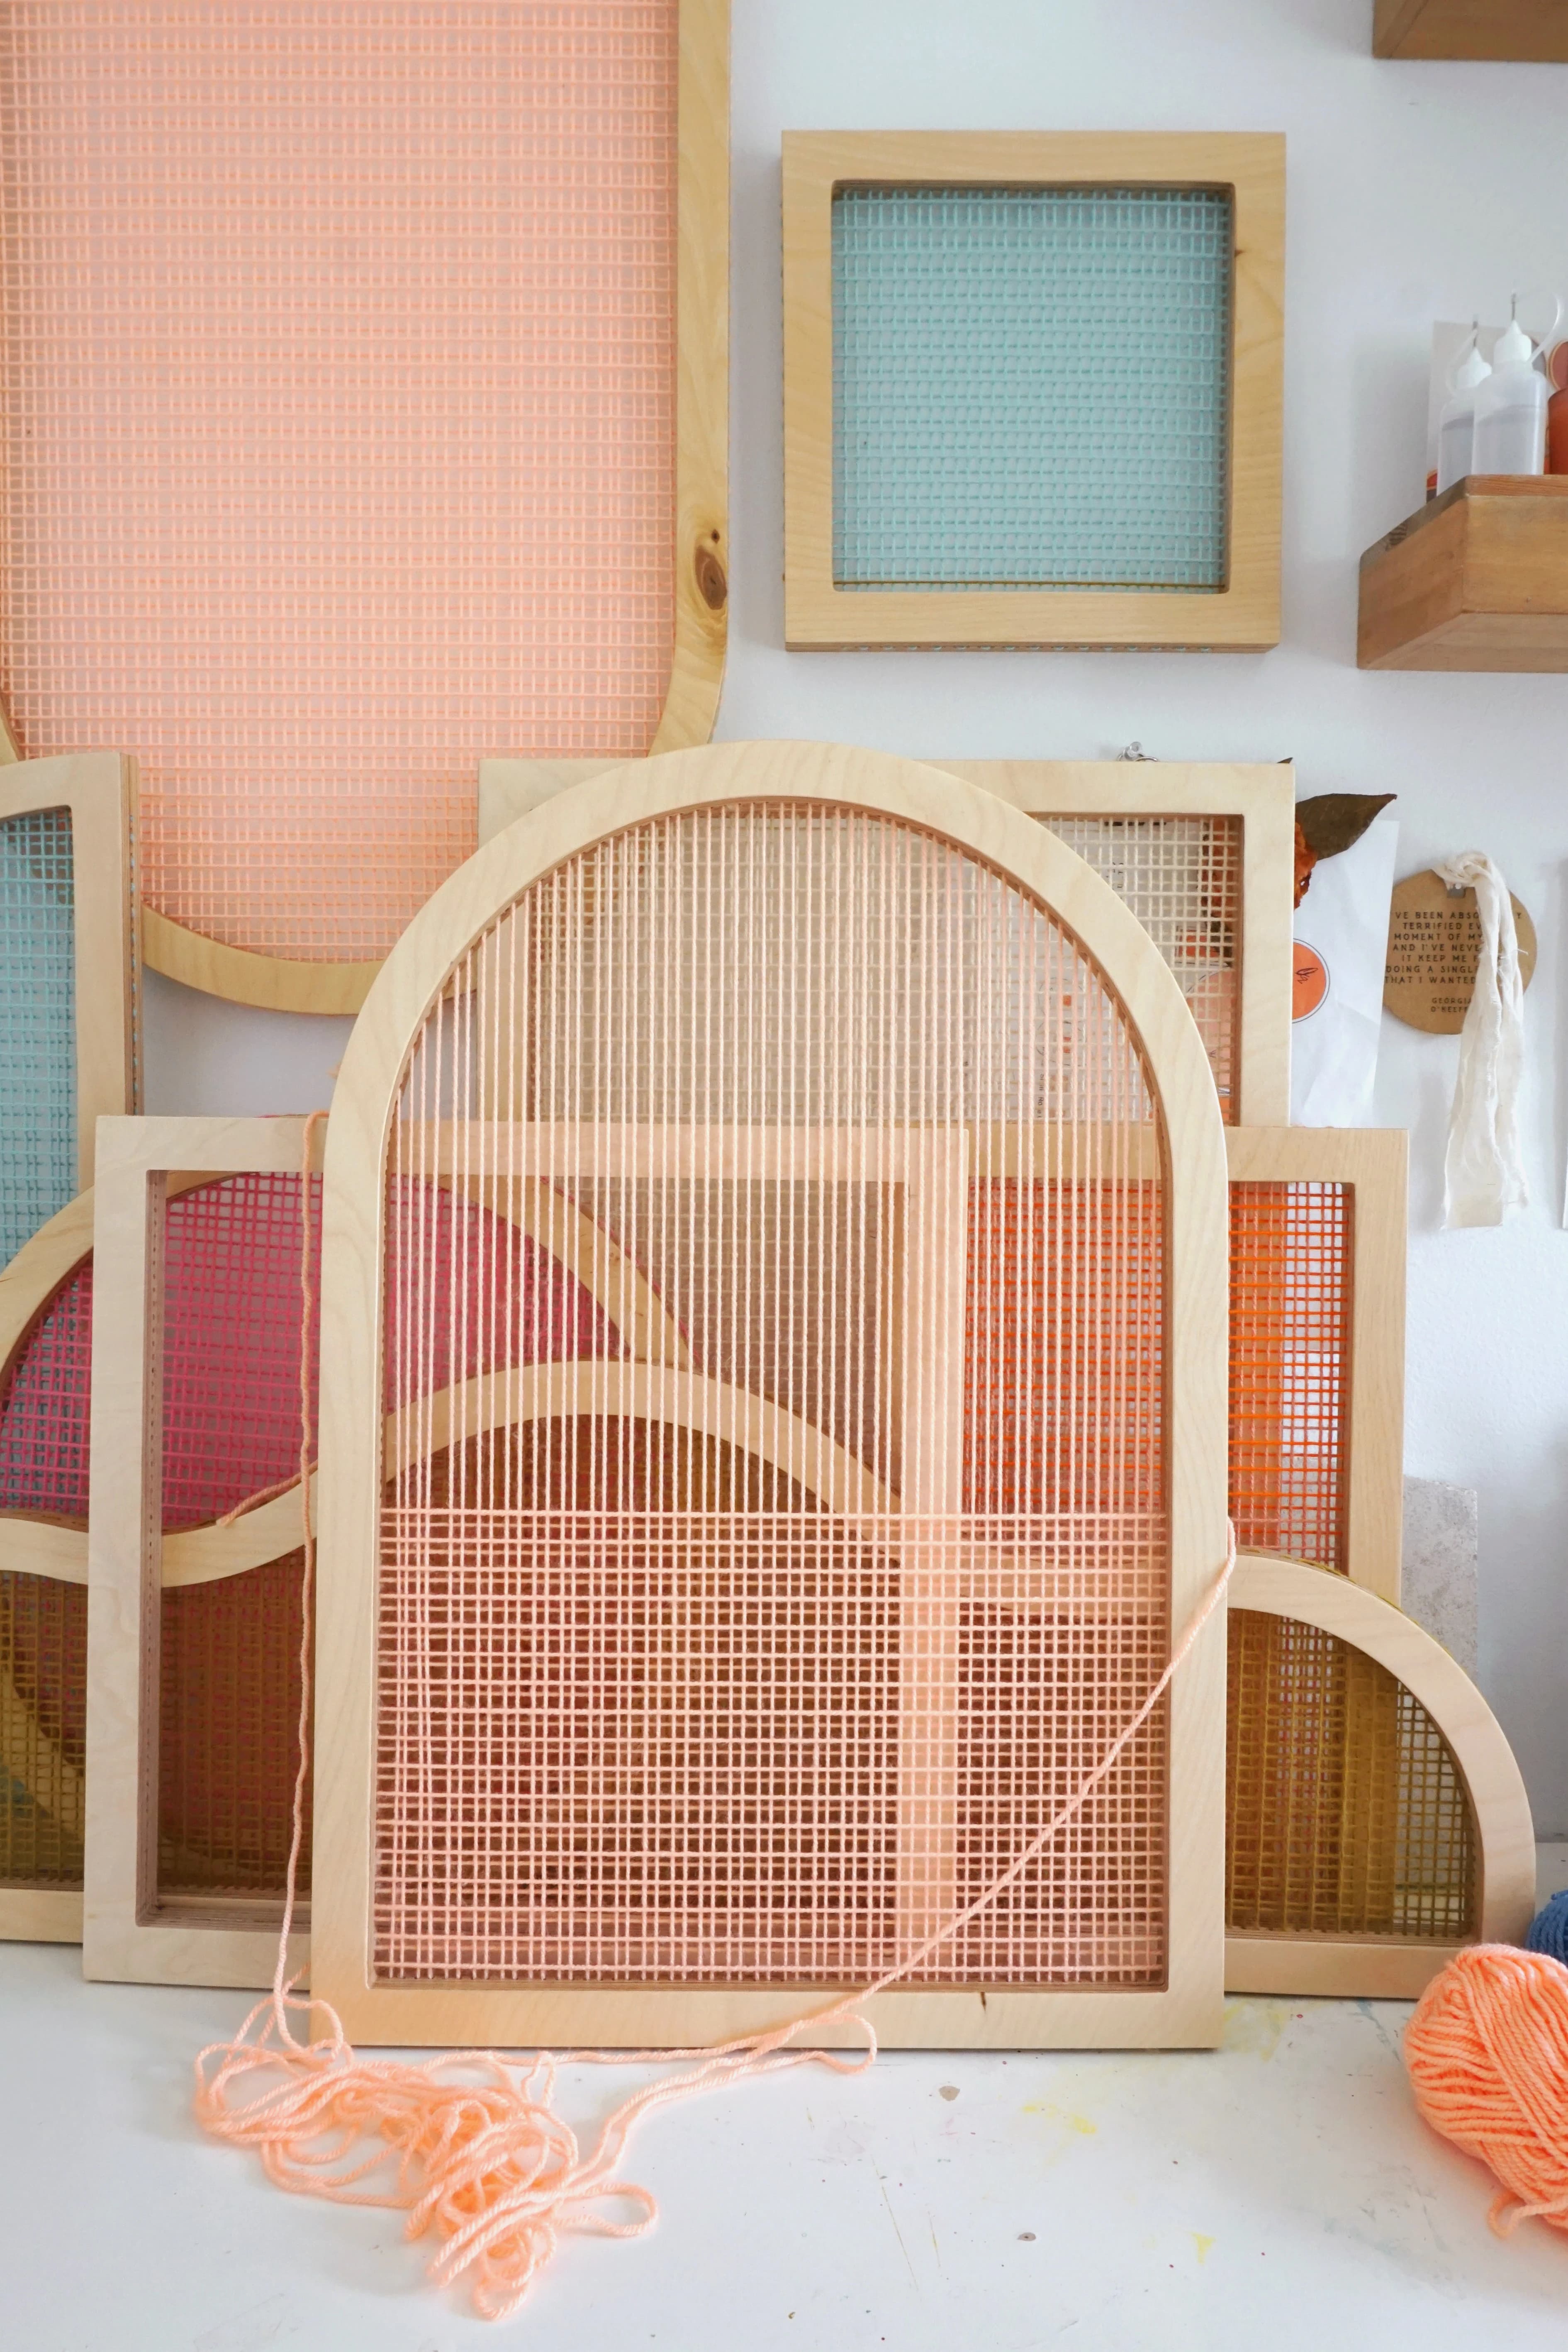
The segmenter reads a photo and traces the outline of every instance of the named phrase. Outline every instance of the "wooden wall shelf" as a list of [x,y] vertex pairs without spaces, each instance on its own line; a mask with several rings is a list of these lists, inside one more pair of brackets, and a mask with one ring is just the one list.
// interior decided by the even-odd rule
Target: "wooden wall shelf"
[[1568,0],[1375,0],[1373,52],[1379,58],[1498,61],[1568,62]]
[[1358,667],[1454,671],[1568,672],[1568,477],[1472,476],[1455,485],[1367,550],[1361,559]]

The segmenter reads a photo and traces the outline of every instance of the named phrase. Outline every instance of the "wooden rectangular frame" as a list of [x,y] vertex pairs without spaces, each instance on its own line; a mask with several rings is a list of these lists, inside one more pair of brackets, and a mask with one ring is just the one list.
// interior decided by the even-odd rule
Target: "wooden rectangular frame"
[[134,1111],[139,1096],[136,983],[140,948],[139,914],[133,884],[137,782],[134,761],[115,752],[89,751],[0,765],[0,821],[63,807],[70,812],[73,861],[77,1053],[78,1190],[86,1191],[92,1183],[98,1118]]
[[[89,1979],[261,1989],[273,1980],[278,1931],[234,1898],[155,1903],[155,1778],[160,1591],[171,1565],[190,1568],[191,1537],[163,1538],[153,1475],[160,1456],[148,1411],[157,1372],[150,1329],[154,1213],[167,1192],[212,1176],[255,1171],[299,1173],[306,1126],[302,1118],[148,1118],[107,1120],[100,1131],[94,1235],[95,1268],[89,1570],[89,1665],[83,1972]],[[232,1572],[288,1550],[301,1505],[296,1487],[223,1529],[196,1531],[209,1554],[221,1546]],[[290,1940],[290,1969],[305,1965],[309,1939],[301,1930]],[[325,1125],[315,1135],[311,1166],[321,1167]]]
[[[785,644],[792,651],[882,646],[1182,648],[1260,652],[1279,642],[1284,248],[1284,136],[1270,133],[786,131],[783,159],[784,441]],[[1219,591],[838,589],[833,576],[833,349],[831,219],[834,190],[847,184],[972,186],[1227,186],[1234,194],[1236,231],[1226,586]]]
[[[1237,1100],[1232,1107],[1236,1122],[1257,1127],[1285,1126],[1289,1120],[1291,922],[1293,910],[1295,775],[1291,763],[1180,762],[1141,761],[956,760],[919,755],[930,765],[976,784],[1037,817],[1209,816],[1238,818],[1244,833],[1240,952],[1241,998],[1237,1061]],[[480,764],[479,836],[481,844],[563,790],[623,763],[605,761],[532,761],[493,758]]]
[[[724,2038],[794,2018],[805,2004],[798,1990],[378,1983],[370,1950],[374,1610],[381,1433],[379,1393],[385,1093],[457,952],[533,878],[616,828],[625,803],[609,774],[541,810],[528,831],[494,837],[405,937],[352,1040],[335,1099],[324,1199],[322,1345],[339,1372],[322,1394],[318,1683],[321,1729],[315,1816],[318,1875],[313,1985],[353,2038],[368,2042],[633,2045]],[[1132,1024],[1167,1074],[1163,1094],[1172,1159],[1184,1158],[1194,1179],[1173,1218],[1170,1270],[1173,1310],[1192,1337],[1194,1361],[1170,1384],[1173,1639],[1205,1594],[1222,1541],[1209,1442],[1225,1342],[1209,1322],[1214,1263],[1208,1193],[1223,1129],[1196,1034],[1153,947],[1110,892],[1042,829],[1026,828],[994,793],[942,794],[943,778],[888,755],[850,747],[763,743],[718,745],[622,773],[639,787],[636,817],[805,793],[800,752],[816,753],[809,797],[869,807],[926,827],[1010,872],[1053,877],[1042,893],[1092,956],[1109,965]],[[884,2046],[1100,2048],[1211,2046],[1217,2035],[1222,1927],[1224,1655],[1206,1628],[1170,1693],[1172,1783],[1189,1794],[1170,1825],[1169,1974],[1164,1990],[889,1991],[873,2007]],[[824,2042],[855,2038],[836,2023]]]
[[[730,0],[676,0],[679,14],[675,468],[674,623],[671,667],[662,712],[650,750],[659,751],[709,740],[716,719],[726,655],[729,570]],[[149,907],[142,916],[147,967],[185,986],[258,1008],[343,1016],[358,1013],[379,967],[376,962],[313,962],[247,951],[214,940]],[[20,756],[8,718],[0,709],[0,760]],[[132,1107],[104,1101],[104,1110]]]

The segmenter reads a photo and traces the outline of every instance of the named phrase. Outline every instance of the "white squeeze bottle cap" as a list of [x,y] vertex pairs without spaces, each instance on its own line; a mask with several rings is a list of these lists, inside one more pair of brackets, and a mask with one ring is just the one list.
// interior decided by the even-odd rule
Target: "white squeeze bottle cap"
[[1534,347],[1529,335],[1514,317],[1494,345],[1493,366],[1500,369],[1529,368],[1532,362]]
[[1473,341],[1467,355],[1453,379],[1453,390],[1458,393],[1471,390],[1491,373],[1491,367],[1482,356],[1478,346]]

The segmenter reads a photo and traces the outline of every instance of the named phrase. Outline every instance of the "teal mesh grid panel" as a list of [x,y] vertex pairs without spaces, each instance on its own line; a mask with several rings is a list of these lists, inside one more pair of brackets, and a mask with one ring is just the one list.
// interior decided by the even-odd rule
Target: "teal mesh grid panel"
[[1233,205],[1227,190],[846,188],[833,197],[835,580],[841,588],[972,589],[1038,586],[1216,591],[1225,585]]
[[0,1264],[4,1264],[77,1190],[77,1120],[73,858],[70,813],[58,808],[0,820]]

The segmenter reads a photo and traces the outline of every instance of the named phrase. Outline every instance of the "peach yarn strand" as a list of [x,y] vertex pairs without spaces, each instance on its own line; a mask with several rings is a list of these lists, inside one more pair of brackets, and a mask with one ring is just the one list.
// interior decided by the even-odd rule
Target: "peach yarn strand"
[[[1071,1795],[993,1884],[894,1966],[852,1993],[765,2032],[705,2047],[636,2052],[579,2052],[510,2062],[493,2051],[445,2052],[423,2062],[363,2058],[351,2048],[329,2003],[296,1994],[287,1971],[309,1770],[315,1545],[309,1504],[312,1432],[308,1338],[314,1314],[310,1174],[318,1111],[306,1121],[302,1157],[301,1487],[304,1555],[300,1746],[284,1907],[273,1984],[230,2042],[208,2045],[195,2059],[195,2113],[211,2135],[254,2150],[278,2187],[341,2202],[405,2210],[410,2241],[433,2229],[441,2242],[428,2266],[432,2284],[445,2287],[466,2276],[477,2313],[498,2321],[515,2313],[566,2233],[633,2239],[653,2227],[658,2210],[651,2191],[616,2172],[635,2126],[657,2109],[808,2063],[853,2075],[874,2063],[877,2036],[861,2006],[908,1976],[1016,1881],[1090,1798],[1156,1708],[1227,1590],[1237,1558],[1235,1527],[1229,1529],[1226,1559],[1144,1702]],[[613,2111],[588,2156],[551,2104],[559,2063],[630,2064],[688,2061],[686,2073],[645,2084]],[[802,2031],[843,2022],[865,2034],[858,2056],[793,2045]],[[321,2028],[319,2040],[300,2042],[289,2013],[304,2012]],[[230,2095],[262,2074],[278,2078],[240,2105]],[[390,2162],[394,2179],[381,2189],[360,2185]],[[634,2218],[617,2221],[601,2209],[614,2203],[634,2208]]]

